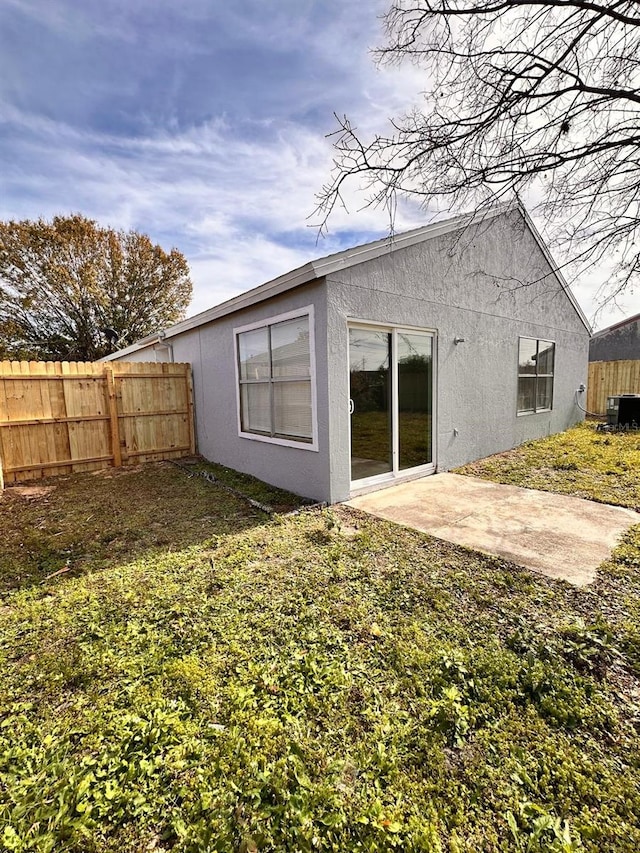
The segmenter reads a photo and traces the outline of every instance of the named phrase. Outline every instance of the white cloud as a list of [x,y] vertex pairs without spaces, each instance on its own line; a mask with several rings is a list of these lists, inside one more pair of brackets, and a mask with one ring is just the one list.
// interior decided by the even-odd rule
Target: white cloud
[[[331,218],[329,238],[316,245],[312,214],[316,195],[330,176],[332,144],[324,135],[335,128],[332,112],[347,113],[364,134],[389,131],[388,119],[418,102],[424,82],[421,71],[412,65],[376,71],[368,49],[382,42],[381,26],[374,16],[386,7],[386,0],[374,0],[364,8],[360,2],[253,0],[213,8],[209,0],[189,0],[178,7],[170,0],[106,0],[77,7],[65,0],[5,0],[6,7],[70,40],[70,50],[85,39],[93,49],[95,37],[112,52],[95,73],[91,50],[73,56],[79,64],[77,89],[67,90],[45,110],[27,95],[39,87],[16,60],[13,89],[5,87],[5,102],[0,104],[1,218],[32,218],[76,210],[109,224],[143,231],[168,248],[174,245],[189,257],[196,287],[192,311],[199,311],[311,259],[346,247],[344,242],[385,234],[389,224],[386,211],[364,206],[367,196],[354,182],[346,188],[347,213],[338,207]],[[207,44],[198,31],[212,24],[212,14],[230,45],[272,53],[273,63],[241,83],[222,66],[218,78],[228,90],[227,102],[210,97],[211,81],[200,79],[201,55]],[[112,97],[110,68],[117,70],[121,51],[135,43],[140,52],[137,65],[118,77],[117,98]],[[397,211],[396,230],[404,230],[430,220],[416,204],[402,203]],[[586,280],[575,291],[587,314],[591,314],[596,285]],[[166,54],[168,68],[161,79],[148,78],[147,66]],[[262,98],[272,98],[277,85],[278,115],[258,110]],[[182,111],[181,98],[186,90],[200,109],[198,116]],[[150,30],[136,30],[136,21],[151,25],[165,15],[169,23]],[[637,295],[624,301],[629,314],[640,309]],[[61,109],[75,100],[83,103],[71,116]],[[605,312],[600,324],[616,321],[622,313]],[[169,24],[177,20],[184,29],[173,33]],[[219,57],[213,48],[207,62],[215,65]]]

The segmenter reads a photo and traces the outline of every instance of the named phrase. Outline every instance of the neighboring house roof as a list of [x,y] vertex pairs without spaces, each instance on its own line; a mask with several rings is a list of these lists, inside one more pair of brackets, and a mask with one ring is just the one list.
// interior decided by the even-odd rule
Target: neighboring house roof
[[125,348],[103,358],[104,361],[122,357],[255,304],[299,286],[397,250],[483,222],[514,210],[519,210],[559,282],[587,330],[591,334],[591,327],[525,208],[518,201],[494,206],[433,223],[413,230],[354,247],[313,261],[180,322],[158,333],[152,334]]
[[629,317],[593,334],[593,339],[599,338],[612,332],[634,323],[640,322],[640,313],[633,316]]
[[589,349],[589,358],[591,362],[603,361],[608,362],[625,360],[640,361],[640,314],[636,314],[595,333],[591,339]]
[[295,340],[279,346],[272,347],[269,353],[267,349],[248,358],[243,364],[247,374],[253,371],[256,379],[268,377],[271,369],[270,362],[274,364],[275,375],[279,377],[290,376],[301,376],[300,368],[301,364],[308,367],[309,357],[309,333],[302,335]]

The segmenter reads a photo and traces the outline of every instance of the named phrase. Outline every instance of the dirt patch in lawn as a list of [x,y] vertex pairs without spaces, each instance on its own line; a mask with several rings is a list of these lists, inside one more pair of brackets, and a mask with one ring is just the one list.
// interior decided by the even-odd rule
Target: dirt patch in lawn
[[26,499],[35,499],[44,497],[54,491],[55,486],[28,486],[16,485],[11,487],[11,491],[6,493],[9,497],[16,496],[20,496]]

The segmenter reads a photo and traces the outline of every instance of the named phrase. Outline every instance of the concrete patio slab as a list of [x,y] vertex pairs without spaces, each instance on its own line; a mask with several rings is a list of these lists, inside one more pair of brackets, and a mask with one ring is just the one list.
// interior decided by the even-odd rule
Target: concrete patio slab
[[621,536],[631,525],[640,524],[640,514],[631,510],[569,496],[499,484],[471,477],[447,473],[442,473],[404,483],[360,496],[348,501],[347,505],[424,532],[447,541],[497,556],[556,579],[563,579],[581,587],[594,580],[598,566],[608,558]]

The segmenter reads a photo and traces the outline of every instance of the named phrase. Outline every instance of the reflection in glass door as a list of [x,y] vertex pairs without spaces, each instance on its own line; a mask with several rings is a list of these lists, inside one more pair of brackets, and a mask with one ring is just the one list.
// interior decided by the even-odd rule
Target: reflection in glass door
[[387,332],[350,328],[349,333],[350,387],[351,407],[351,480],[359,480],[392,471],[392,453],[390,364],[391,334]]
[[398,416],[399,456],[398,465],[399,469],[407,469],[431,463],[432,459],[432,336],[397,331]]
[[434,338],[432,333],[395,329],[362,328],[353,326],[349,328],[351,438],[351,481],[387,480],[412,469],[428,471],[433,465],[433,374]]

